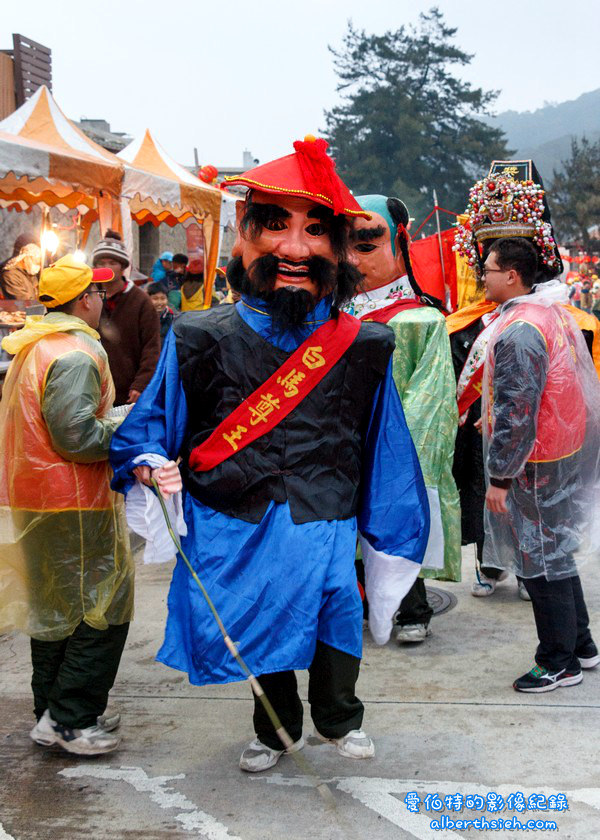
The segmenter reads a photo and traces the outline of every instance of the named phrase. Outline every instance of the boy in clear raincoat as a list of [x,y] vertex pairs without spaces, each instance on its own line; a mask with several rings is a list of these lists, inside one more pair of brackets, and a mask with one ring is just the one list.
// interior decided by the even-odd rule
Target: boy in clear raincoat
[[112,280],[111,269],[92,269],[67,255],[41,273],[39,296],[50,312],[27,320],[24,327],[3,340],[3,348],[14,355],[4,387],[0,413],[0,633],[16,629],[31,637],[33,707],[38,722],[30,733],[33,740],[42,745],[57,744],[72,753],[94,755],[116,749],[120,740],[107,731],[118,725],[118,716],[108,719],[105,713],[108,693],[114,682],[133,611],[133,566],[121,499],[111,491],[108,453],[111,437],[120,420],[109,417],[115,392],[106,354],[96,333],[105,292],[97,284]]
[[592,531],[600,487],[600,385],[582,335],[568,313],[558,305],[567,295],[566,287],[557,288],[557,300],[530,291],[535,277],[537,257],[534,247],[523,239],[499,239],[492,247],[484,268],[486,299],[501,303],[500,312],[489,343],[483,382],[483,428],[487,491],[486,495],[484,565],[513,571],[524,583],[531,598],[539,640],[535,667],[512,684],[516,691],[537,693],[580,683],[583,669],[598,665],[600,658],[591,633],[576,561],[597,552],[598,539]]

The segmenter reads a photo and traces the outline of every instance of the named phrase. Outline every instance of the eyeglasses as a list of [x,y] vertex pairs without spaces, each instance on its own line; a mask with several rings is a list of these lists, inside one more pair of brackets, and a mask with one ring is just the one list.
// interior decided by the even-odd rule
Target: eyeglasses
[[490,273],[503,273],[507,270],[499,269],[492,269],[484,267],[481,273],[483,278],[484,277]]
[[104,288],[103,290],[93,290],[87,293],[90,294],[95,294],[99,295],[100,299],[105,302],[107,296],[107,292]]

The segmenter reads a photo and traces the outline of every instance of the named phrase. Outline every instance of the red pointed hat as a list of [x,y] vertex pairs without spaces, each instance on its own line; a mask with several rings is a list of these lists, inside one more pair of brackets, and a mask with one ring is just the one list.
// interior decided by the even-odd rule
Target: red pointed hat
[[370,220],[371,215],[363,210],[339,176],[335,170],[335,162],[327,153],[328,143],[323,139],[308,134],[303,141],[294,141],[294,153],[254,168],[240,176],[231,176],[224,178],[228,186],[234,185],[243,186],[265,193],[303,197],[309,198],[320,204],[333,209],[334,215],[343,214],[353,217],[361,216]]

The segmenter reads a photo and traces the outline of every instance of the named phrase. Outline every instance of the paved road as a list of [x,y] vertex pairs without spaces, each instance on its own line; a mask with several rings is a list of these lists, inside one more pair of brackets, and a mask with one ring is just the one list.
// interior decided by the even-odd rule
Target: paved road
[[[514,830],[433,830],[429,822],[445,814],[453,819],[506,818],[555,820],[560,831],[529,831],[530,837],[594,838],[600,835],[600,773],[597,760],[600,717],[600,672],[587,672],[582,685],[536,697],[514,693],[510,682],[530,667],[536,639],[530,605],[518,599],[514,580],[502,585],[492,599],[478,600],[469,595],[473,561],[471,549],[465,549],[462,584],[437,584],[457,594],[458,606],[433,620],[433,634],[422,646],[377,648],[367,640],[358,693],[366,703],[365,727],[377,740],[375,760],[358,762],[340,758],[330,746],[309,744],[303,753],[333,793],[336,809],[328,808],[290,757],[285,757],[273,770],[254,778],[237,770],[239,752],[251,736],[251,697],[246,684],[201,688],[188,686],[186,677],[153,661],[162,636],[170,567],[140,567],[137,582],[137,613],[111,702],[123,712],[123,746],[118,752],[96,759],[84,759],[31,744],[27,733],[32,724],[27,638],[0,636],[0,840],[162,840],[191,837],[213,840],[402,840],[408,838],[515,837]],[[443,796],[457,793],[485,796],[489,792],[555,795],[565,793],[570,810],[497,814],[472,810],[410,813],[403,801],[408,791]],[[584,571],[583,579],[593,624],[600,638],[600,581]]]

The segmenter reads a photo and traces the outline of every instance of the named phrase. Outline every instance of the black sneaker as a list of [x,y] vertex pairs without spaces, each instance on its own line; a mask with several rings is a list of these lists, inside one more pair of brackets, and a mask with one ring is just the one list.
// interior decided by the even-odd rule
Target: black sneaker
[[600,663],[600,654],[597,647],[593,641],[590,641],[579,651],[575,653],[579,660],[581,668],[585,669],[589,669],[593,668]]
[[583,676],[581,670],[575,673],[569,672],[565,669],[552,673],[542,666],[537,665],[528,672],[513,683],[513,688],[517,691],[531,693],[541,693],[551,691],[561,686],[567,687],[582,683]]

